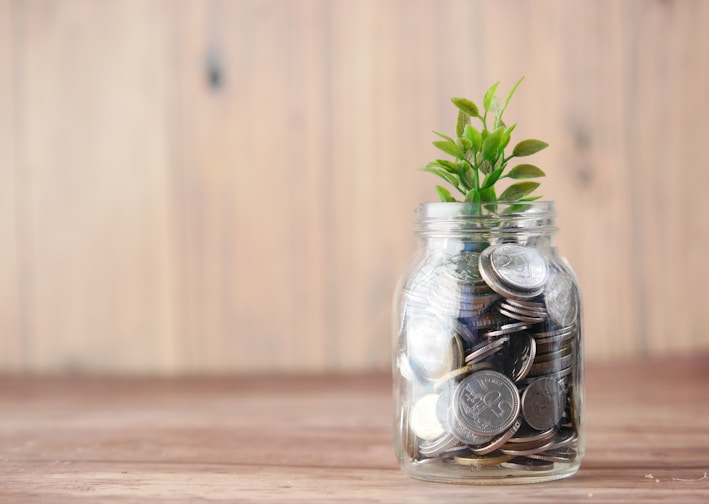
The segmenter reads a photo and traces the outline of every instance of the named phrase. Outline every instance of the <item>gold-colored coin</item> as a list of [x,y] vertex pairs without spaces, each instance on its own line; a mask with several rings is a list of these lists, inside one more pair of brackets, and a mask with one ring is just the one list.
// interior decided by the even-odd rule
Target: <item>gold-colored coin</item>
[[501,454],[502,455],[480,456],[457,456],[453,458],[455,462],[461,465],[475,466],[478,467],[498,465],[513,459],[513,456]]

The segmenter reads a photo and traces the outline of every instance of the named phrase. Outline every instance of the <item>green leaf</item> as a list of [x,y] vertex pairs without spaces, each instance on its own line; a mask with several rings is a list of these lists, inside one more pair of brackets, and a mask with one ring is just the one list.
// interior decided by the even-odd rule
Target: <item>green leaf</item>
[[490,110],[497,88],[499,85],[499,80],[489,88],[486,92],[484,96],[484,107],[486,111]]
[[487,160],[483,160],[479,165],[479,169],[482,173],[486,175],[490,174],[493,170],[493,167],[491,163]]
[[480,190],[480,198],[482,202],[495,202],[497,199],[494,187],[492,186]]
[[463,149],[454,142],[450,141],[434,141],[433,145],[442,151],[459,159],[464,159],[464,153]]
[[501,166],[501,167],[497,168],[489,173],[485,178],[483,182],[482,187],[484,189],[491,187],[498,181],[503,172],[505,167]]
[[458,143],[460,144],[465,151],[471,150],[473,146],[472,141],[466,137],[465,136],[461,136]]
[[463,113],[470,117],[479,117],[479,112],[478,107],[471,101],[465,98],[459,98],[455,97],[451,99],[451,100],[454,105]]
[[483,142],[482,148],[482,152],[484,159],[489,160],[492,164],[497,157],[497,152],[499,148],[500,142],[504,129],[499,128],[487,136]]
[[428,166],[436,166],[442,168],[448,172],[454,174],[458,174],[459,172],[457,164],[449,160],[439,159],[428,164]]
[[437,185],[436,184],[435,189],[441,201],[446,202],[453,202],[457,201],[455,199],[448,190],[441,186]]
[[433,131],[433,133],[442,138],[452,143],[455,143],[455,140],[449,136],[443,133],[437,131]]
[[513,132],[516,127],[516,123],[508,127],[504,130],[500,144],[500,149],[502,149],[506,148],[510,141],[512,132]]
[[447,182],[460,191],[460,181],[457,175],[448,172],[438,167],[430,165],[420,169],[422,171],[431,173],[441,178]]
[[534,191],[540,184],[537,182],[522,182],[511,185],[500,195],[500,201],[517,201],[526,196],[530,193]]
[[464,133],[465,126],[469,123],[469,116],[465,112],[459,111],[457,120],[456,129],[456,134],[458,137],[462,137]]
[[542,198],[544,196],[539,195],[537,196],[535,196],[522,198],[518,201],[525,202],[530,202],[538,200]]
[[544,177],[545,173],[541,169],[534,165],[528,164],[521,164],[514,167],[510,170],[506,176],[513,179],[526,179],[531,178]]
[[516,157],[522,157],[531,155],[536,153],[542,150],[549,145],[541,140],[531,139],[520,141],[514,148],[512,155]]
[[474,177],[474,173],[472,167],[466,162],[464,167],[463,165],[459,173],[459,177],[463,185],[469,190],[475,186]]
[[481,201],[480,193],[477,189],[473,188],[467,194],[464,201],[468,203],[480,203]]
[[502,117],[502,115],[506,109],[512,97],[516,91],[517,89],[524,79],[524,76],[518,80],[509,93],[501,110],[499,115]]
[[464,136],[472,142],[474,152],[479,152],[482,147],[482,137],[480,131],[471,125],[467,124],[464,130]]

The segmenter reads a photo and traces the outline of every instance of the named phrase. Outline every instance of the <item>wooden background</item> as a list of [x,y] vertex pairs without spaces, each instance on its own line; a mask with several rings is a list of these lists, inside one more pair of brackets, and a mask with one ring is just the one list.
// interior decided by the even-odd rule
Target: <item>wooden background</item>
[[389,362],[391,294],[414,249],[413,210],[418,202],[435,199],[432,176],[415,171],[436,156],[431,130],[452,131],[456,115],[447,98],[462,95],[479,101],[486,88],[498,79],[504,94],[521,75],[527,76],[506,116],[519,124],[512,141],[532,136],[547,140],[552,146],[534,159],[549,173],[542,193],[559,204],[560,247],[578,273],[584,297],[587,357],[596,360],[654,354],[671,355],[709,350],[709,310],[707,306],[709,227],[709,2],[698,0],[520,0],[516,1],[312,0],[179,1],[175,0],[0,0],[0,367],[1,371],[156,373],[308,371],[387,369]]

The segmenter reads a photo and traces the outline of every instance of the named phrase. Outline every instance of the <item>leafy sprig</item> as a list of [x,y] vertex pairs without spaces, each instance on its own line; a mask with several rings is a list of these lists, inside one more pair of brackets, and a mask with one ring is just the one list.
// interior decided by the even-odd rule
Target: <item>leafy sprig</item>
[[[421,169],[441,178],[461,194],[463,202],[480,203],[503,201],[534,201],[542,196],[529,196],[540,186],[539,182],[528,180],[546,176],[540,168],[532,164],[521,163],[507,170],[510,161],[537,153],[548,146],[544,141],[533,139],[523,140],[514,146],[508,157],[505,153],[516,125],[507,126],[503,120],[503,115],[523,77],[513,87],[502,104],[495,95],[499,82],[492,85],[484,95],[482,113],[475,103],[465,98],[451,98],[458,111],[455,138],[434,130],[439,139],[432,143],[436,148],[453,157],[453,160],[437,159]],[[441,201],[448,202],[458,201],[447,188],[437,185],[436,191]],[[511,184],[498,196],[496,192],[496,183],[505,178],[522,181]],[[471,122],[475,119],[482,123],[477,129]]]

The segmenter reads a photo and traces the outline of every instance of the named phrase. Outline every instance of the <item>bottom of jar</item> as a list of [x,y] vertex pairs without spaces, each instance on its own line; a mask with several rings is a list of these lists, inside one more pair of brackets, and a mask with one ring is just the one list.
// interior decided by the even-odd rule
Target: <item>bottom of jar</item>
[[567,478],[575,474],[580,466],[580,462],[556,462],[545,465],[541,464],[531,465],[509,463],[493,466],[468,466],[437,460],[425,460],[420,462],[402,463],[401,468],[404,473],[410,477],[421,480],[443,483],[480,485],[494,485],[527,484],[547,482]]

